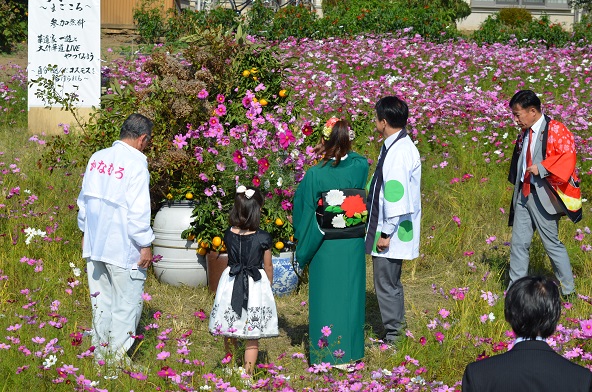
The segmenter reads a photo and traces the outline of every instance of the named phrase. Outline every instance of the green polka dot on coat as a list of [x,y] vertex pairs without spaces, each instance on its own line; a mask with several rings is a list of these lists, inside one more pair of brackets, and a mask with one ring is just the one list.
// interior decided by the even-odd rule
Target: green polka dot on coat
[[402,199],[404,195],[405,191],[404,187],[400,181],[394,180],[390,180],[385,183],[384,188],[384,198],[389,202],[396,202]]
[[408,242],[412,241],[413,237],[413,225],[411,221],[409,220],[405,220],[400,223],[397,231],[397,235],[400,241],[403,242]]

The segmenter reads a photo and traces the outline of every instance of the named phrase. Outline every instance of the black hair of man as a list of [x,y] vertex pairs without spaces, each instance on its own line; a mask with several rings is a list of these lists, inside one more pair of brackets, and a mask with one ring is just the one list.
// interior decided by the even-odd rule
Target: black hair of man
[[513,109],[515,105],[519,105],[523,109],[528,109],[533,107],[539,112],[541,112],[541,102],[537,95],[531,90],[521,90],[514,94],[509,103],[509,108]]
[[134,113],[127,117],[122,126],[120,132],[120,140],[130,139],[134,140],[141,136],[145,134],[150,138],[152,133],[153,123],[150,119],[140,114]]
[[386,120],[389,125],[394,128],[402,128],[406,126],[409,113],[408,105],[402,100],[394,96],[386,96],[377,101],[375,108],[378,121]]
[[536,339],[537,336],[545,339],[550,336],[555,332],[561,313],[561,302],[557,285],[551,280],[545,277],[539,276],[526,276],[516,281],[511,285],[506,294],[504,314],[506,320],[511,326],[517,337],[529,339]]

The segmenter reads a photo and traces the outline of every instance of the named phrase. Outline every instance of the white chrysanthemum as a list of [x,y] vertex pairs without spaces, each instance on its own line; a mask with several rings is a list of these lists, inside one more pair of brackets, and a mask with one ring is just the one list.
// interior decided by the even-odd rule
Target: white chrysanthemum
[[81,269],[79,268],[73,268],[72,271],[74,275],[74,276],[79,277],[81,274]]
[[332,220],[332,226],[336,228],[345,228],[346,226],[346,222],[343,214],[337,214]]
[[341,205],[345,199],[345,196],[343,192],[339,190],[330,190],[327,194],[325,198],[328,205],[333,206],[337,205]]
[[280,187],[281,187],[283,183],[283,179],[280,177],[277,181],[277,186]]

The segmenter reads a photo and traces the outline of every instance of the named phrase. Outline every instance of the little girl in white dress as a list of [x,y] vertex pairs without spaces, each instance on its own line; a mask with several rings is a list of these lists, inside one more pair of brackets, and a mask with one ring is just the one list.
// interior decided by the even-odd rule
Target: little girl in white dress
[[228,253],[228,266],[222,274],[217,288],[214,305],[210,316],[209,327],[210,332],[215,335],[223,335],[227,356],[232,355],[232,347],[236,347],[237,339],[246,339],[244,366],[247,373],[251,375],[258,356],[258,338],[278,336],[278,321],[276,308],[271,286],[273,279],[273,271],[271,251],[272,239],[269,233],[259,229],[263,196],[258,190],[239,186],[236,191],[235,202],[229,217],[231,227],[225,231],[224,240]]

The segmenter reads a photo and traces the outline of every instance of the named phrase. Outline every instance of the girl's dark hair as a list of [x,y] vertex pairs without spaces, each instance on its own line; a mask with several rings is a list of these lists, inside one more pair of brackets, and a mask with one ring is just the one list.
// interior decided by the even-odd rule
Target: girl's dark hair
[[323,145],[322,143],[317,152],[323,155],[323,166],[333,158],[334,158],[333,166],[337,166],[343,157],[351,150],[350,129],[350,124],[345,120],[339,120],[334,125],[328,140],[325,140]]
[[230,212],[229,219],[230,225],[246,230],[255,231],[259,229],[261,216],[261,207],[263,206],[264,200],[262,193],[257,189],[248,187],[246,191],[253,190],[254,194],[249,198],[247,198],[246,193],[236,193],[234,204]]

